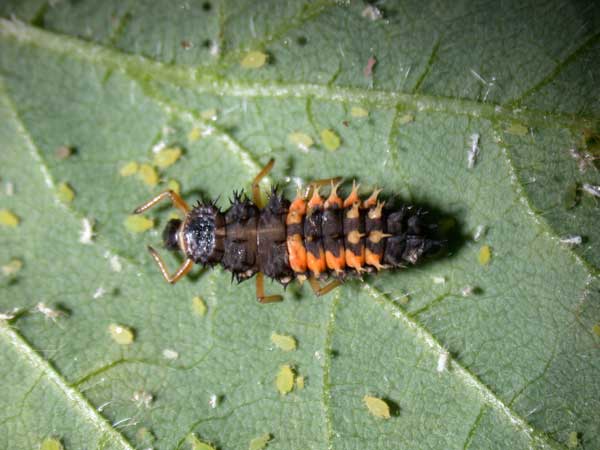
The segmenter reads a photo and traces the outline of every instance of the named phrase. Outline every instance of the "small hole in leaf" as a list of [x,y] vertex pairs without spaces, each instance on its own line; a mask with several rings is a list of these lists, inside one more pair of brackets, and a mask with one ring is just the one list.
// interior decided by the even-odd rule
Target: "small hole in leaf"
[[209,39],[207,39],[203,41],[202,44],[203,47],[208,49],[211,48],[212,44],[212,41]]
[[302,47],[306,45],[308,42],[307,38],[305,36],[301,36],[297,38],[297,44]]
[[211,11],[212,7],[212,4],[209,2],[204,2],[202,5],[202,9],[207,12]]

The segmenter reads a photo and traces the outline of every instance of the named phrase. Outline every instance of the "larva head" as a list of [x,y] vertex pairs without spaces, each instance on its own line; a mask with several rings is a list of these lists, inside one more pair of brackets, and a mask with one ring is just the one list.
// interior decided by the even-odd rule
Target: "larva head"
[[223,216],[217,207],[213,204],[198,204],[187,216],[181,230],[181,237],[183,240],[180,245],[186,255],[196,263],[212,265],[221,261],[224,251],[224,232],[225,222]]
[[167,223],[163,232],[162,236],[164,245],[166,249],[173,251],[180,249],[179,236],[179,232],[181,227],[182,221],[178,219],[170,219]]

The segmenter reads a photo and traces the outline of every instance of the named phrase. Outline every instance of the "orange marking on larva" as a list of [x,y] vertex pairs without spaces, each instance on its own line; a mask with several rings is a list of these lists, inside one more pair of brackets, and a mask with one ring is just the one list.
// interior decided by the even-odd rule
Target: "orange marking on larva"
[[379,254],[371,252],[368,248],[367,250],[366,248],[365,263],[374,267],[379,271],[380,270],[385,269],[385,266],[381,264],[381,257]]
[[325,255],[327,267],[331,270],[333,270],[338,274],[342,272],[346,265],[345,257],[343,252],[340,252],[340,255],[336,257],[332,252],[326,251]]
[[338,183],[334,185],[332,181],[331,185],[332,184],[331,192],[328,198],[325,203],[325,208],[329,208],[334,205],[340,207],[340,209],[343,205],[343,202],[341,198],[337,195],[337,190],[339,187],[341,183]]
[[360,202],[360,198],[358,195],[358,190],[360,186],[359,184],[358,186],[354,180],[352,190],[350,194],[345,200],[343,206],[346,207],[353,205],[358,202],[359,204]]
[[376,207],[370,209],[368,213],[369,220],[370,219],[377,219],[381,218],[382,214],[382,210],[385,204],[385,202],[379,202],[378,200]]
[[383,233],[383,232],[378,230],[374,230],[369,233],[369,238],[368,236],[369,241],[376,244],[380,242],[383,238],[391,237],[392,235],[387,233]]
[[347,212],[346,216],[348,219],[352,219],[359,218],[359,203],[357,202],[353,204],[352,209]]
[[290,205],[286,219],[286,225],[289,225],[301,223],[303,217],[306,213],[306,202],[304,198],[299,195],[297,196]]
[[326,268],[326,263],[325,256],[322,249],[319,249],[319,256],[315,257],[311,252],[306,252],[307,259],[307,263],[308,269],[312,271],[315,277],[318,278],[321,273],[325,272]]
[[363,208],[369,208],[373,206],[378,203],[377,200],[379,194],[381,193],[382,189],[375,189],[372,193],[368,199],[363,202]]
[[353,268],[358,272],[362,272],[365,270],[363,266],[365,262],[365,255],[364,248],[361,248],[361,252],[360,255],[356,255],[353,251],[349,249],[345,249],[345,257],[347,266]]
[[302,240],[302,236],[299,234],[295,234],[291,236],[288,236],[286,241],[287,245],[289,262],[290,266],[294,272],[298,273],[302,273],[306,272],[307,266],[307,253]]
[[308,204],[308,208],[309,214],[312,209],[313,209],[317,207],[322,207],[323,205],[323,200],[320,195],[319,191],[319,187],[316,187],[313,192],[312,196]]
[[357,244],[360,242],[361,238],[365,236],[365,234],[361,233],[357,230],[354,230],[349,233],[348,234],[347,238],[349,243],[353,244]]

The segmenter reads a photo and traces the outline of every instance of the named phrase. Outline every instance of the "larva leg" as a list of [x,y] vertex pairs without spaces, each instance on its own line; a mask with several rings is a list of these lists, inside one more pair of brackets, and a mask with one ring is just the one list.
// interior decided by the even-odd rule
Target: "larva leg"
[[134,214],[139,214],[151,208],[161,201],[168,197],[172,202],[174,206],[180,210],[183,214],[187,214],[190,210],[188,204],[175,192],[171,190],[167,190],[158,195],[139,207],[134,210]]
[[316,296],[321,296],[325,295],[334,289],[342,284],[342,282],[338,280],[334,280],[325,286],[321,287],[319,282],[315,277],[310,277],[309,282]]
[[266,296],[264,288],[264,276],[262,272],[258,272],[256,275],[256,296],[258,301],[262,304],[278,302],[282,301],[283,297],[280,295],[272,295]]
[[174,284],[187,274],[192,268],[194,264],[193,260],[188,258],[184,262],[172,276],[167,272],[166,266],[164,262],[158,253],[152,247],[148,247],[148,250],[158,266],[163,276],[168,283]]
[[258,208],[262,208],[262,199],[261,199],[259,183],[272,169],[274,165],[275,161],[273,157],[267,164],[256,176],[253,181],[252,186],[253,200],[255,204]]

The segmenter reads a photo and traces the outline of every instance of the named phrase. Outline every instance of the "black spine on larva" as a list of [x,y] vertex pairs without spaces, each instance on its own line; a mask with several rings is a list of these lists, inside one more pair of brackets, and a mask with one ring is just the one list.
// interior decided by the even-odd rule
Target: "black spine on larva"
[[392,236],[386,238],[383,263],[395,267],[400,267],[420,262],[425,257],[437,253],[442,247],[442,241],[435,239],[434,234],[436,230],[436,225],[428,222],[427,217],[427,212],[413,206],[403,206],[395,210],[384,210],[386,232]]
[[311,209],[309,208],[304,219],[304,227],[303,231],[305,246],[307,253],[311,253],[315,258],[319,258],[320,254],[324,252],[323,248],[322,233],[321,224],[322,226],[323,212],[323,208],[320,206],[316,206]]
[[260,217],[258,223],[258,264],[260,269],[267,276],[280,282],[285,285],[292,281],[293,277],[293,272],[289,264],[286,240],[286,227],[285,222],[290,202],[277,194],[277,190],[274,186],[265,209],[260,211]]
[[344,249],[343,219],[342,216],[343,211],[338,205],[332,205],[331,207],[327,208],[323,211],[322,222],[323,245],[326,252],[330,252],[333,256],[338,257],[343,253]]
[[232,272],[239,282],[243,281],[251,277],[258,271],[257,258],[257,249],[256,234],[259,212],[257,207],[241,192],[238,193],[234,192],[234,197],[231,201],[231,207],[224,213],[225,223],[224,255],[221,261],[224,268]]

